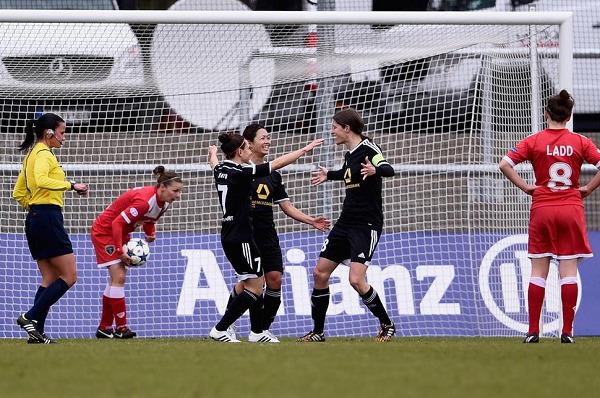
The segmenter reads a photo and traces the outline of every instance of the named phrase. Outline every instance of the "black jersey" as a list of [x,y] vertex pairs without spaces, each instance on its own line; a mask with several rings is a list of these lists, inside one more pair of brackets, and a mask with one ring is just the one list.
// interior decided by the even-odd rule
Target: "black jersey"
[[252,200],[253,208],[251,213],[255,230],[274,229],[273,206],[289,199],[279,172],[275,171],[268,176],[257,178],[252,182]]
[[266,176],[270,174],[270,163],[265,163],[260,165],[248,164],[238,164],[228,159],[214,167],[214,176],[220,204],[223,212],[221,235],[222,242],[250,242],[253,236],[251,218],[250,219],[252,182],[254,178]]
[[392,167],[384,158],[380,147],[369,140],[365,139],[352,150],[347,152],[344,157],[344,164],[340,170],[328,173],[328,179],[337,180],[344,180],[346,189],[346,196],[343,203],[342,212],[338,220],[349,225],[361,225],[370,224],[380,229],[383,225],[382,190],[382,176],[378,173],[363,180],[361,173],[362,165],[365,161],[366,156],[375,167],[385,166]]

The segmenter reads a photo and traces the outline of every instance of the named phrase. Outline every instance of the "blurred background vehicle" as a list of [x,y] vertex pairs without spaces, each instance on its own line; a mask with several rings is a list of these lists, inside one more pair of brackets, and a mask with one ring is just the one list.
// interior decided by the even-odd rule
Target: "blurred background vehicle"
[[[146,131],[155,128],[160,119],[157,109],[161,108],[161,99],[144,72],[141,49],[135,34],[128,24],[111,24],[107,25],[78,23],[61,25],[59,30],[55,24],[27,24],[3,22],[0,26],[0,36],[7,39],[0,41],[0,121],[3,130],[24,124],[23,120],[30,119],[46,112],[53,112],[62,116],[70,127],[77,129],[99,128],[105,130]],[[43,10],[48,9],[105,10],[118,9],[118,2],[111,0],[0,0],[0,9],[22,9]]]
[[[528,11],[573,11],[574,39],[573,94],[577,104],[574,109],[574,130],[580,132],[600,132],[600,3],[595,0],[579,0],[575,1],[561,0],[430,0],[429,10],[438,11],[513,11],[517,12]],[[537,45],[541,48],[554,48],[558,46],[558,35],[542,32],[537,37]],[[558,92],[560,88],[556,86],[557,81],[552,81],[554,91]]]

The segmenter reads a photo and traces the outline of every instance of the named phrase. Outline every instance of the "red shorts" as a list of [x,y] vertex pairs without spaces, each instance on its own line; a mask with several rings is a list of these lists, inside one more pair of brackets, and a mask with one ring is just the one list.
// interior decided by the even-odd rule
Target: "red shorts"
[[528,257],[535,258],[552,257],[558,260],[593,257],[587,234],[584,208],[579,206],[543,206],[531,210],[530,215],[528,247]]
[[[96,256],[97,260],[97,264],[99,268],[103,267],[107,267],[121,262],[120,257],[116,250],[112,235],[100,234],[92,228],[91,234],[91,238]],[[123,242],[127,242],[129,239],[129,235],[123,237]]]

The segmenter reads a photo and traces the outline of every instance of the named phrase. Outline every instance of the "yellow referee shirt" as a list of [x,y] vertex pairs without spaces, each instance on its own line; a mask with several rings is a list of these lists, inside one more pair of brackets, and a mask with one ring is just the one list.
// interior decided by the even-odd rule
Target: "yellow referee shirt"
[[65,174],[58,162],[56,157],[45,144],[38,142],[25,157],[21,171],[19,175],[13,191],[13,198],[23,207],[28,211],[30,205],[49,204],[63,206],[63,191],[70,190],[71,186],[70,182],[65,181]]

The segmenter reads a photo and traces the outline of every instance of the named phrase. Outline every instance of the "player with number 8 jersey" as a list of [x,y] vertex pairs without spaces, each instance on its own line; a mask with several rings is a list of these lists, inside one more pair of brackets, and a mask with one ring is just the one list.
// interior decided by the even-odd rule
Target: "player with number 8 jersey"
[[[551,260],[558,261],[560,278],[563,319],[561,343],[573,343],[573,324],[578,293],[577,280],[577,269],[579,260],[593,256],[587,235],[583,199],[600,185],[600,172],[596,174],[587,185],[580,186],[580,178],[581,168],[584,162],[600,167],[600,153],[596,145],[588,138],[570,131],[566,126],[571,117],[574,104],[574,100],[566,90],[562,90],[559,94],[549,98],[545,114],[548,125],[546,129],[528,136],[521,141],[505,155],[499,165],[500,170],[516,186],[527,194],[532,196],[529,227],[528,254],[532,264],[532,271],[528,290],[529,330],[523,343],[539,343],[540,327],[539,323],[545,292],[546,281]],[[514,170],[514,166],[525,161],[531,162],[535,176],[535,184],[529,184]]]

